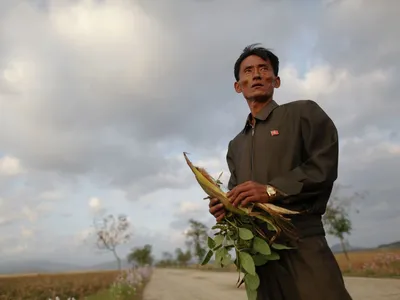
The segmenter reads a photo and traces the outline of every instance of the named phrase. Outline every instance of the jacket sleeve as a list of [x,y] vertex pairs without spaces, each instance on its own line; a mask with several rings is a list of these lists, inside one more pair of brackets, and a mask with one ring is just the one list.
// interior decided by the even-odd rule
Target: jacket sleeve
[[303,145],[304,156],[303,163],[297,167],[271,180],[269,184],[275,187],[284,198],[288,197],[289,202],[297,201],[311,195],[318,194],[324,191],[326,187],[332,186],[337,177],[338,169],[338,132],[333,122],[317,103],[308,99],[300,109],[300,122]]
[[236,172],[233,158],[232,145],[233,141],[231,140],[229,143],[226,157],[228,168],[230,172],[230,178],[228,184],[228,190],[230,190],[234,188],[237,185]]

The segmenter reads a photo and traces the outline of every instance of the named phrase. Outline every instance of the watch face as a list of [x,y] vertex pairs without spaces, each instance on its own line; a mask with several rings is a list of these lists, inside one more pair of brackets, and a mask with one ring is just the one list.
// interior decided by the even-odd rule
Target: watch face
[[267,193],[270,195],[275,195],[276,193],[275,189],[271,187],[268,187],[267,189]]

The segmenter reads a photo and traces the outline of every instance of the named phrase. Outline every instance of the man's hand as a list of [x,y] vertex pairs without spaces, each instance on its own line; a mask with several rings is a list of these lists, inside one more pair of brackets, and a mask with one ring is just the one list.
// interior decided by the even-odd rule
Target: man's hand
[[234,187],[234,188],[226,194],[233,205],[233,206],[237,207],[240,205],[244,207],[253,202],[266,203],[269,201],[269,197],[266,191],[266,186],[253,181],[248,181]]
[[211,198],[210,200],[209,207],[210,207],[209,212],[215,217],[217,222],[220,222],[225,216],[226,211],[225,210],[224,206],[219,200],[215,198]]

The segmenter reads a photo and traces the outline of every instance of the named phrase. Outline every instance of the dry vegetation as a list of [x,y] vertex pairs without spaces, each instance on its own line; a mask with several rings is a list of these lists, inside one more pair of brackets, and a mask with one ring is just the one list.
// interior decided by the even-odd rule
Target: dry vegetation
[[340,267],[345,275],[358,276],[394,277],[400,277],[400,249],[375,249],[377,250],[372,250],[349,252],[349,256],[351,263],[351,269],[350,271],[344,254],[335,254]]
[[[400,277],[400,249],[377,249],[375,250],[371,250],[351,252],[349,254],[351,262],[351,270],[348,269],[348,265],[344,253],[336,254],[335,256],[344,275],[349,276],[360,276],[383,277]],[[196,265],[192,266],[201,270],[235,271],[236,269],[234,265],[224,268],[217,267],[213,264],[209,264],[204,266]]]
[[[56,295],[61,300],[66,300],[73,296],[77,300],[83,299],[92,300],[111,300],[109,290],[110,286],[114,283],[119,273],[116,271],[100,271],[98,272],[88,272],[53,274],[34,274],[3,276],[0,277],[0,300],[42,300],[55,299]],[[142,288],[139,288],[134,298],[130,297],[130,300],[141,299]]]

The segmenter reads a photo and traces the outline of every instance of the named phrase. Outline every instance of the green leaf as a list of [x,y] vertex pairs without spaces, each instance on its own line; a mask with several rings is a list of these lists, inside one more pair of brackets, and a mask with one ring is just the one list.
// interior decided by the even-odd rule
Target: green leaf
[[231,246],[234,247],[235,243],[236,242],[232,239],[228,237],[227,236],[225,247]]
[[255,265],[253,259],[250,254],[249,254],[245,252],[239,252],[239,255],[240,263],[244,270],[248,273],[252,275],[254,275],[256,274],[255,269]]
[[236,240],[238,236],[238,234],[237,230],[228,230],[227,233],[227,238],[231,239]]
[[289,247],[285,245],[281,244],[277,244],[275,243],[271,245],[271,247],[277,250],[293,249],[294,249],[293,247]]
[[216,251],[215,252],[215,260],[218,265],[222,260],[223,256],[223,252],[224,248],[220,248]]
[[208,236],[207,243],[209,248],[212,249],[214,248],[216,243],[215,242],[212,238]]
[[218,246],[222,245],[223,242],[225,238],[223,235],[217,235],[214,239],[215,243],[214,247],[218,247]]
[[244,279],[246,285],[246,289],[247,287],[251,290],[256,291],[258,288],[260,284],[260,280],[258,275],[257,274],[255,275],[246,274],[244,278]]
[[246,249],[251,248],[252,241],[251,240],[247,240],[239,239],[237,242],[237,247],[240,249]]
[[268,260],[278,260],[280,259],[280,255],[276,252],[272,252],[271,254],[266,256]]
[[267,224],[267,229],[271,231],[276,231],[276,229],[272,224],[268,223]]
[[201,265],[205,265],[208,264],[208,263],[212,257],[213,255],[213,251],[211,250],[209,250],[206,255],[201,264]]
[[247,224],[251,224],[252,220],[252,218],[250,216],[246,215],[242,215],[241,217],[240,215],[240,219],[243,223]]
[[250,300],[257,300],[257,291],[250,289],[246,284],[246,289],[247,299]]
[[253,261],[254,259],[255,266],[261,266],[267,263],[269,259],[268,260],[268,256],[262,254],[258,254],[254,256],[253,257]]
[[227,250],[228,249],[224,248],[225,251],[224,251],[221,263],[222,263],[222,265],[226,266],[232,263],[232,258],[230,254]]
[[253,234],[249,229],[245,228],[239,228],[239,237],[244,240],[251,240],[254,236]]
[[255,237],[253,243],[253,249],[258,252],[265,255],[269,255],[271,254],[271,250],[268,244],[265,240],[258,237]]

